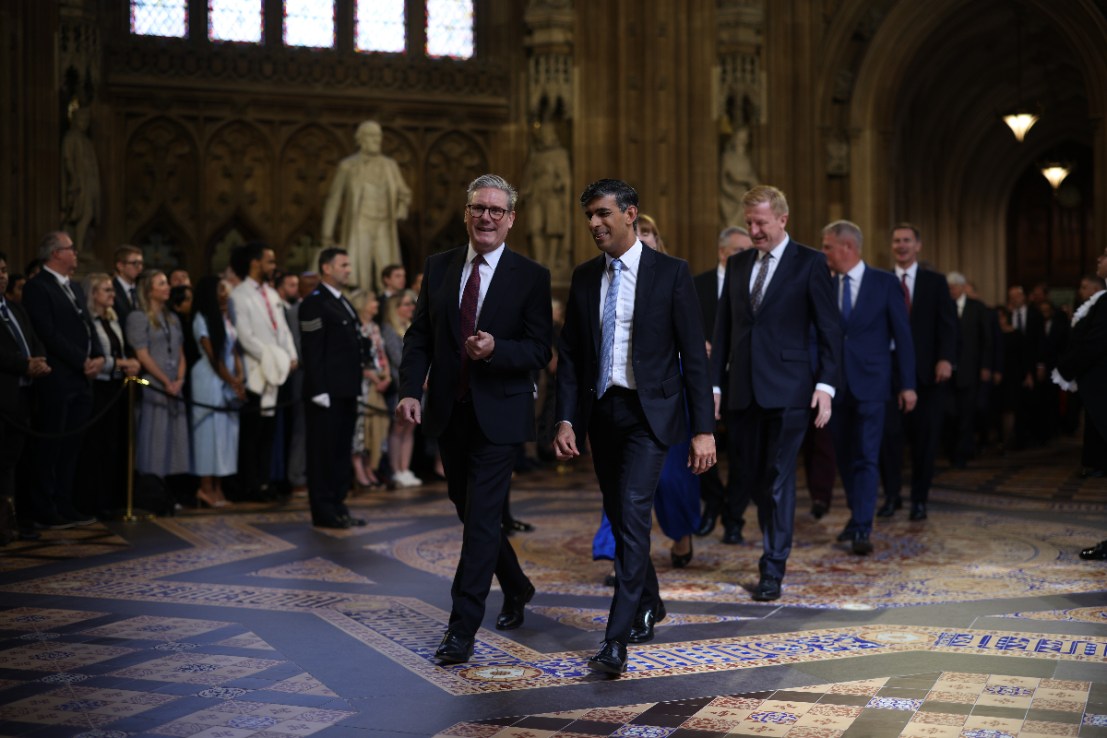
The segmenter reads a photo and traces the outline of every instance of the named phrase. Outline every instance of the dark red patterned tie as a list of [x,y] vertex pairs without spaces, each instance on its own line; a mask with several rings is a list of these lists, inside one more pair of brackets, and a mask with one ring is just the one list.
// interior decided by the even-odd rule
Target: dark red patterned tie
[[907,272],[901,275],[901,285],[904,296],[905,304],[908,314],[910,315],[912,306],[910,292],[907,282]]
[[466,282],[462,295],[460,307],[460,356],[461,362],[456,397],[461,400],[469,391],[469,361],[464,345],[467,338],[475,333],[476,324],[478,299],[480,291],[481,279],[479,268],[485,261],[482,255],[478,254],[473,260],[470,274]]

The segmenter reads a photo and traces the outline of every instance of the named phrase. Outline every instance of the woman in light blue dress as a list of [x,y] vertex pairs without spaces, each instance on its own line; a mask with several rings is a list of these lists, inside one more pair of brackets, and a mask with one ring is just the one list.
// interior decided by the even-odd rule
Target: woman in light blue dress
[[194,296],[192,332],[199,350],[199,357],[191,370],[193,454],[193,474],[200,476],[200,488],[196,495],[199,503],[212,507],[222,507],[228,504],[222,491],[221,478],[237,473],[239,422],[238,412],[222,412],[213,408],[236,409],[245,400],[244,369],[237,348],[236,332],[229,315],[229,286],[216,277],[208,276],[198,282]]

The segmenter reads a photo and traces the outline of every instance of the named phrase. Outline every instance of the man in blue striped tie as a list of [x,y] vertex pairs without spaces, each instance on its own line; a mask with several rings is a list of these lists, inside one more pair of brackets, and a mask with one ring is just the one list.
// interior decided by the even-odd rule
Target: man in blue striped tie
[[655,623],[665,617],[656,575],[650,560],[650,533],[653,498],[668,447],[692,436],[688,464],[697,475],[715,464],[714,418],[705,342],[696,293],[687,262],[644,247],[633,229],[638,215],[638,193],[624,181],[605,179],[589,185],[579,199],[593,238],[603,254],[578,266],[573,273],[559,346],[557,416],[560,420],[553,448],[559,460],[578,457],[577,431],[587,431],[604,507],[616,541],[615,560],[616,586],[602,647],[588,662],[593,671],[617,675],[627,670],[627,644],[651,641]]

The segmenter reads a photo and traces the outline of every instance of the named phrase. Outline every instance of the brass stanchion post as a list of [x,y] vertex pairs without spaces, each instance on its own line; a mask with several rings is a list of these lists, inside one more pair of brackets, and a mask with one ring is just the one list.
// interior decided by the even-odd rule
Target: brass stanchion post
[[136,515],[133,503],[134,499],[136,444],[135,402],[136,384],[149,385],[148,381],[137,376],[124,378],[128,393],[127,409],[128,413],[127,424],[128,432],[127,493],[126,506],[121,519],[126,522],[132,522],[151,519],[153,515],[143,510],[141,515]]

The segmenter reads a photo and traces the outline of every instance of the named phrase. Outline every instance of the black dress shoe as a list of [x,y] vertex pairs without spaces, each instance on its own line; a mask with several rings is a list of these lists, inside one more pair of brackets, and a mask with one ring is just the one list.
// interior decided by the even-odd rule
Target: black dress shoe
[[909,520],[914,521],[918,521],[927,519],[927,508],[925,503],[912,503],[909,515]]
[[704,537],[710,535],[716,527],[718,516],[717,512],[705,510],[701,517],[701,522],[699,527],[695,532],[695,536]]
[[1107,475],[1107,470],[1096,468],[1086,468],[1081,471],[1080,477],[1085,478],[1102,478]]
[[36,541],[41,539],[42,537],[41,533],[37,532],[33,527],[20,527],[18,531],[18,540],[25,541]]
[[496,628],[500,630],[509,630],[519,628],[524,623],[525,606],[533,598],[535,591],[533,584],[528,583],[526,591],[518,595],[505,595],[503,605],[496,621]]
[[474,649],[474,638],[466,638],[447,630],[440,644],[435,653],[435,658],[447,664],[469,662]]
[[849,524],[837,535],[836,540],[839,542],[849,542],[853,540],[854,534],[854,530]]
[[628,643],[644,643],[654,640],[654,627],[656,623],[664,620],[667,615],[663,602],[659,602],[658,607],[641,610],[637,613],[628,637]]
[[627,649],[626,645],[616,640],[606,640],[600,650],[588,660],[588,666],[594,672],[619,675],[626,671],[627,663]]
[[828,506],[824,503],[820,501],[816,501],[812,503],[811,511],[811,515],[817,520],[821,519],[828,512]]
[[312,526],[331,529],[346,529],[350,528],[350,522],[346,519],[339,517],[332,518],[318,518],[312,520]]
[[603,583],[605,587],[615,587],[617,583],[617,578],[613,572],[605,575]]
[[722,539],[722,544],[733,545],[737,545],[743,543],[744,540],[741,531],[741,526],[735,525],[728,525],[725,529],[724,535]]
[[892,498],[887,500],[877,513],[877,517],[893,517],[896,511],[902,508],[902,499],[898,498]]
[[752,599],[760,602],[775,601],[781,597],[781,584],[780,580],[770,577],[762,576],[757,586],[752,593]]
[[35,527],[39,529],[54,530],[62,530],[72,528],[76,526],[75,522],[59,515],[46,516],[35,520]]
[[367,525],[366,521],[360,518],[356,518],[349,515],[343,515],[338,519],[347,523],[347,527],[363,527]]
[[694,548],[691,537],[689,540],[689,549],[687,553],[683,554],[677,554],[671,551],[671,561],[673,568],[684,568],[692,560],[694,553]]
[[1107,539],[1092,547],[1084,549],[1080,552],[1079,557],[1084,560],[1107,560]]
[[503,529],[510,534],[514,532],[531,532],[535,530],[533,525],[517,519],[511,518],[503,523]]
[[854,554],[861,555],[867,555],[873,552],[874,548],[869,538],[869,534],[861,531],[856,531],[852,537],[851,549]]

